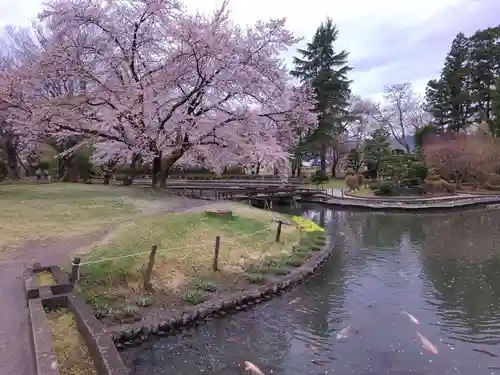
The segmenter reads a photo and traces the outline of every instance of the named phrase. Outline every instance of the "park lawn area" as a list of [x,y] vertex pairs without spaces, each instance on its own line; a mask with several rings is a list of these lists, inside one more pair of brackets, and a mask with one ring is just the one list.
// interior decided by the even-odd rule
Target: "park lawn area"
[[339,189],[346,188],[345,181],[342,179],[331,179],[327,181],[326,181],[322,184],[316,185],[318,184],[314,184],[310,183],[303,186],[305,187],[310,188],[315,188],[319,187],[319,189]]
[[[233,213],[232,219],[210,216],[202,209],[197,212],[173,214],[140,219],[118,232],[110,242],[103,246],[96,247],[81,256],[79,290],[90,304],[99,311],[114,311],[113,319],[139,314],[138,307],[145,308],[151,305],[157,306],[162,304],[171,310],[190,304],[197,304],[209,297],[212,292],[223,292],[240,290],[255,282],[261,282],[262,278],[257,276],[253,280],[250,274],[252,266],[266,264],[276,266],[274,261],[291,258],[293,245],[299,242],[300,232],[287,215],[283,215],[237,203],[223,202],[215,207],[222,209],[230,209]],[[158,246],[151,281],[153,293],[148,293],[143,287],[150,249],[154,243]],[[219,270],[213,272],[212,267],[216,235],[220,237]],[[277,219],[287,220],[290,225],[283,225],[280,243],[276,242]],[[85,264],[85,262],[102,261],[101,263]],[[139,253],[144,254],[127,257]]]
[[122,220],[139,215],[144,206],[151,207],[158,206],[154,192],[134,187],[118,187],[99,185],[60,183],[50,184],[18,184],[0,185],[0,254],[18,247],[31,240],[35,241],[50,238],[63,239],[86,234],[99,230],[106,226],[115,224]]

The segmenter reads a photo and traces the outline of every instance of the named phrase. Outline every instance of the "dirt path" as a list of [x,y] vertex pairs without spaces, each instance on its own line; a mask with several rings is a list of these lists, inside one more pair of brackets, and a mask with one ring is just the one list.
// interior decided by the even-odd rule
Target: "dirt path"
[[[16,250],[9,253],[0,261],[0,300],[2,304],[0,311],[0,359],[1,375],[35,375],[35,370],[30,333],[28,311],[25,297],[24,280],[23,274],[26,268],[37,262],[46,265],[58,264],[70,262],[69,254],[81,249],[94,245],[112,234],[116,227],[109,226],[97,231],[86,235],[73,238],[69,240],[59,240],[49,239],[42,241],[29,241]],[[164,213],[172,212],[173,213],[188,210],[196,210],[212,202],[183,198],[174,198],[173,204],[164,207],[160,211]]]

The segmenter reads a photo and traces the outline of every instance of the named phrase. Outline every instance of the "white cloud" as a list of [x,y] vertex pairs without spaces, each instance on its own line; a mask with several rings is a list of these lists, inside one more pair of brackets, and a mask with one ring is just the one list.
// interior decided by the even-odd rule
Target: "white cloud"
[[[260,19],[287,17],[287,26],[299,37],[311,38],[319,24],[330,16],[341,30],[337,48],[350,51],[350,61],[355,69],[351,77],[355,80],[353,88],[357,94],[379,97],[384,85],[391,83],[411,82],[415,84],[415,88],[423,92],[427,80],[437,75],[454,36],[460,31],[469,33],[477,29],[493,25],[497,20],[488,23],[484,15],[493,14],[496,7],[500,12],[500,0],[408,0],[404,2],[393,0],[310,0],[304,3],[281,0],[231,0],[230,5],[233,19],[240,24],[250,24]],[[0,24],[19,24],[28,25],[30,19],[34,18],[41,7],[41,0],[0,0]],[[223,0],[183,0],[191,11],[210,12],[221,4]],[[284,58],[289,62],[296,51],[290,51]]]

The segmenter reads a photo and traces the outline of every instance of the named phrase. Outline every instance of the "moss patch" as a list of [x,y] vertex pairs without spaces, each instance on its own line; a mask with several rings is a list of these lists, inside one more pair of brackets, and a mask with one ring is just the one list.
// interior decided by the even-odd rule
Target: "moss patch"
[[37,285],[39,287],[51,285],[55,285],[55,280],[51,272],[49,271],[41,271],[43,272],[38,272],[36,273]]

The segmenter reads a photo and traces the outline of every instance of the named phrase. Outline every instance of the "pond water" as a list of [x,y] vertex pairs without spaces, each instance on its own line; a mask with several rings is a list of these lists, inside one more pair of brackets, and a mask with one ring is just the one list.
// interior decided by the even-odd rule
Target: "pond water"
[[[475,211],[439,214],[410,214],[334,211],[319,207],[303,207],[303,214],[322,224],[328,229],[335,247],[335,254],[316,276],[284,295],[241,313],[214,320],[172,337],[164,337],[143,347],[128,349],[122,356],[135,375],[173,374],[184,375],[211,374],[244,374],[243,361],[251,361],[266,374],[293,375],[318,374],[462,374],[473,375],[500,374],[500,247],[500,211]],[[424,347],[422,340],[428,340],[435,348],[435,353]],[[417,319],[418,325],[405,312]]]

